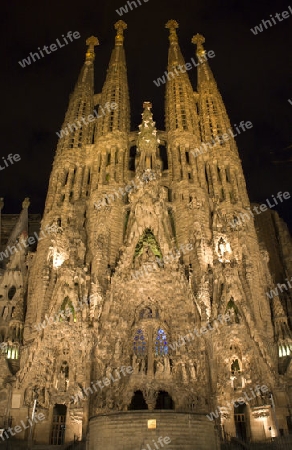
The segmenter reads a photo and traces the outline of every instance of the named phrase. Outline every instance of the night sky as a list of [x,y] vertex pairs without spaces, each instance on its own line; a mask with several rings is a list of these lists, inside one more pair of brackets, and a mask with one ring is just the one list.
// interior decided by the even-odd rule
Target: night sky
[[[262,202],[281,191],[288,191],[292,194],[292,131],[291,127],[292,111],[292,71],[291,55],[292,43],[292,16],[288,8],[292,0],[260,0],[252,1],[230,0],[150,0],[120,17],[115,10],[126,4],[125,0],[68,1],[4,0],[1,5],[1,77],[2,97],[1,133],[2,143],[0,161],[10,153],[20,155],[21,159],[0,172],[0,197],[4,197],[5,206],[2,213],[16,213],[20,211],[23,199],[27,196],[31,199],[30,213],[43,213],[44,203],[57,142],[56,132],[61,129],[69,99],[84,61],[87,36],[96,35],[101,43],[96,49],[95,70],[95,92],[99,93],[102,88],[115,36],[114,23],[121,18],[129,25],[125,35],[125,44],[131,105],[132,131],[140,124],[143,101],[151,101],[158,129],[164,129],[164,86],[156,87],[152,81],[163,75],[167,65],[168,33],[164,24],[170,19],[178,20],[180,26],[178,33],[181,50],[187,63],[195,54],[195,46],[190,43],[193,34],[200,33],[206,37],[205,49],[214,51],[216,56],[209,61],[227,109],[232,125],[243,120],[252,122],[254,127],[236,138],[251,201]],[[80,38],[22,69],[18,62],[45,45],[50,46],[69,31],[79,31]],[[289,11],[289,18],[275,24],[257,35],[253,34],[250,29],[273,16],[284,11]],[[284,202],[278,210],[292,231],[291,199]],[[187,72],[196,90],[196,68]]]

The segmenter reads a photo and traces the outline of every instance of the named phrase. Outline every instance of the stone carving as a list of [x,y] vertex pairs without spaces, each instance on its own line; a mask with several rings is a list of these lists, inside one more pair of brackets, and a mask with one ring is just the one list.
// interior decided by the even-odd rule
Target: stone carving
[[158,392],[150,385],[146,385],[143,389],[143,394],[146,402],[150,411],[154,410],[155,407],[158,394]]

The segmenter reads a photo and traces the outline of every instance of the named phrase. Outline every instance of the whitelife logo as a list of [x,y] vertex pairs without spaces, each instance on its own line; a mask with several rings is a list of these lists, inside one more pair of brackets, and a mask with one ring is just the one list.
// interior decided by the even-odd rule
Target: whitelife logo
[[48,50],[48,46],[45,45],[42,50],[39,46],[38,48],[39,52],[34,53],[30,52],[30,55],[26,58],[21,61],[18,61],[22,68],[24,68],[37,60],[34,58],[37,57],[39,61],[42,57],[47,56],[42,52],[45,51],[47,55],[50,54],[60,48],[64,47],[64,46],[69,44],[69,43],[66,38],[68,38],[72,43],[73,39],[79,39],[81,35],[78,31],[76,31],[72,33],[72,31],[68,31],[67,36],[62,35],[64,43],[66,44],[61,45],[63,44],[58,40],[60,39],[56,39],[58,46],[54,43],[49,46],[49,47],[51,51]]
[[110,385],[112,380],[113,383],[119,381],[121,378],[120,372],[121,373],[123,374],[123,376],[130,375],[133,373],[133,367],[131,366],[121,366],[119,370],[118,369],[114,369],[116,373],[117,378],[116,379],[114,378],[112,373],[109,374],[108,377],[104,377],[101,382],[101,380],[92,381],[91,384],[93,386],[86,387],[88,388],[83,388],[82,391],[77,394],[73,396],[71,396],[71,400],[75,403],[76,403],[80,400],[84,400],[85,398],[84,393],[87,397],[90,394],[88,393],[92,394],[97,391],[96,384],[101,390],[105,387]]
[[12,155],[11,153],[7,156],[7,160],[3,157],[2,158],[4,161],[4,165],[6,166],[2,167],[0,164],[0,171],[4,170],[5,168],[9,166],[8,162],[7,161],[8,160],[12,166],[14,164],[13,159],[16,163],[17,162],[21,160],[21,158],[19,154]]
[[[230,225],[234,228],[242,224],[246,221],[249,221],[251,217],[253,218],[255,217],[251,209],[248,209],[246,213],[242,213],[238,214],[237,218],[230,222]],[[269,199],[266,199],[267,205],[263,203],[257,207],[256,205],[252,208],[254,212],[258,215],[268,210],[268,207],[272,208],[277,205],[278,205],[278,203],[274,195],[272,195],[272,196],[274,203],[270,203]],[[281,191],[276,194],[278,199],[281,203],[285,200],[290,199],[291,196],[289,192],[287,191],[283,193]],[[247,215],[250,214],[251,216]],[[282,198],[283,196],[284,200]]]
[[292,282],[292,277],[291,277],[289,282],[288,277],[287,279],[286,277],[287,285],[284,283],[281,284],[279,283],[276,285],[279,286],[274,289],[272,289],[268,292],[266,294],[269,299],[271,299],[275,296],[278,296],[279,294],[279,290],[280,290],[282,294],[283,290],[283,286],[287,292],[288,290],[287,284],[288,285],[290,289],[292,289],[292,285],[291,285],[290,281]]
[[240,405],[243,405],[254,399],[257,395],[260,395],[260,391],[262,391],[262,393],[267,393],[269,390],[267,386],[265,385],[259,386],[261,385],[257,385],[255,388],[255,393],[251,387],[250,389],[252,396],[253,397],[249,398],[247,393],[246,392],[242,392],[242,397],[237,398],[236,400],[232,399],[231,403],[227,403],[227,406],[222,407],[218,406],[216,410],[205,416],[211,421],[213,421],[219,417],[221,411],[223,413],[227,412],[228,413],[233,410],[233,407],[236,408]]
[[[206,153],[208,150],[208,146],[210,150],[211,149],[217,145],[215,144],[220,144],[220,145],[224,142],[229,140],[231,135],[231,137],[234,138],[238,135],[234,134],[232,130],[228,128],[227,133],[220,135],[218,135],[213,138],[211,142],[203,143],[200,147],[200,148],[197,147],[189,153],[196,157],[198,157],[196,156]],[[241,134],[241,132],[238,127],[239,127],[244,131],[253,127],[253,126],[252,122],[248,121],[247,122],[241,121],[239,125],[235,124],[234,123],[234,127],[238,133],[239,134]]]
[[[6,247],[5,251],[1,252],[0,253],[0,262],[1,260],[2,262],[3,258],[7,258],[12,255],[12,254],[22,250],[25,249],[31,245],[33,245],[37,242],[40,241],[46,237],[45,232],[45,231],[49,234],[53,232],[56,232],[57,228],[53,225],[54,226],[46,226],[45,230],[43,230],[39,233],[43,235],[43,237],[38,236],[38,235],[35,231],[34,234],[36,238],[29,236],[26,243],[24,239],[20,241],[15,245],[9,246]],[[9,254],[10,251],[10,256]]]
[[[291,6],[288,6],[289,12],[290,10],[291,16],[288,11],[284,11],[281,13],[276,13],[274,18],[270,13],[271,20],[265,20],[263,19],[261,24],[258,25],[253,28],[250,29],[253,34],[256,35],[259,33],[264,31],[262,24],[264,25],[265,29],[269,28],[268,27],[267,24],[271,27],[279,22],[281,22],[285,19],[290,18],[292,15],[292,11]],[[277,18],[278,22],[274,19]],[[281,18],[282,15],[282,20]]]
[[61,139],[66,136],[67,136],[74,131],[78,130],[79,129],[83,126],[80,122],[80,121],[81,120],[86,127],[89,123],[96,121],[95,116],[97,119],[106,115],[106,113],[105,109],[109,112],[111,112],[111,110],[115,110],[118,108],[118,104],[114,102],[110,103],[108,102],[104,105],[104,109],[100,104],[99,109],[102,113],[101,115],[97,113],[97,112],[94,108],[93,114],[89,114],[85,120],[84,116],[79,120],[77,120],[73,123],[69,124],[63,129],[60,130],[60,132],[56,132],[57,136]]
[[[181,73],[185,73],[190,70],[194,67],[198,67],[201,63],[202,64],[208,60],[208,58],[212,58],[215,57],[215,52],[212,50],[205,52],[207,53],[200,57],[198,57],[199,62],[198,63],[193,59],[195,58],[191,58],[191,62],[188,62],[183,65],[179,65],[173,70],[175,71],[168,71],[170,72],[165,71],[163,76],[158,78],[155,80],[153,80],[153,82],[158,88],[161,84],[165,84],[167,80],[170,81],[170,75],[173,79]],[[178,69],[180,72],[178,74]]]
[[[128,5],[130,8],[130,10],[133,10],[133,6],[132,6],[134,3],[134,7],[137,8],[139,7],[135,1],[127,1],[127,2],[123,7],[119,7],[121,8],[116,10],[116,11],[120,17],[121,16],[129,12],[128,9]],[[137,0],[140,6],[142,5],[141,0]],[[150,0],[144,0],[144,3],[146,3]]]
[[[3,442],[5,439],[9,439],[10,436],[15,436],[16,434],[20,433],[24,430],[28,429],[29,427],[33,427],[34,423],[38,424],[38,421],[42,422],[45,418],[45,416],[42,412],[38,414],[34,414],[36,415],[31,419],[27,416],[28,425],[25,425],[25,424],[22,419],[20,422],[21,425],[16,425],[16,426],[12,428],[10,427],[6,429],[5,430],[0,436]],[[9,437],[8,433],[11,433]]]

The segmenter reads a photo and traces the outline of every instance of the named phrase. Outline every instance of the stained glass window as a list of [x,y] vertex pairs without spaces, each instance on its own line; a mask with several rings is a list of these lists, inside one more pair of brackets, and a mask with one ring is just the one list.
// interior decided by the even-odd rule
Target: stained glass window
[[155,342],[155,355],[162,356],[167,355],[168,353],[168,347],[167,338],[166,334],[164,330],[160,328],[157,333],[156,339]]
[[144,330],[138,329],[134,338],[133,347],[134,353],[138,356],[145,356],[147,352],[147,346],[143,331]]

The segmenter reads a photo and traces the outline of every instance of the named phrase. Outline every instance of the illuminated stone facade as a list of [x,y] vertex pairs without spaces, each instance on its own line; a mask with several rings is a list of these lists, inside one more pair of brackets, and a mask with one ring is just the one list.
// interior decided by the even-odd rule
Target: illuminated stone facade
[[[220,448],[219,436],[261,441],[288,432],[289,405],[292,401],[291,334],[287,317],[289,293],[269,299],[266,293],[291,274],[291,238],[276,213],[256,230],[253,219],[234,224],[234,220],[251,208],[235,140],[230,135],[230,122],[208,62],[204,60],[203,38],[199,34],[193,37],[199,59],[197,92],[193,91],[187,72],[174,70],[185,63],[179,47],[175,21],[169,21],[170,40],[168,72],[173,72],[166,84],[166,131],[157,131],[149,102],[144,102],[140,131],[130,131],[130,111],[123,37],[126,24],[120,20],[116,25],[117,35],[102,93],[94,95],[94,47],[99,43],[95,37],[89,38],[85,62],[70,101],[53,165],[37,251],[28,253],[25,247],[12,255],[1,275],[0,294],[0,332],[3,343],[0,372],[0,427],[7,429],[41,413],[44,419],[11,437],[18,449],[28,441],[43,449],[87,439],[87,449],[136,450],[167,436],[171,441],[166,448],[180,450]],[[11,242],[28,239],[22,230],[28,205],[26,201]],[[229,132],[229,139],[218,139],[208,151],[197,155],[195,149]],[[270,239],[263,231],[269,220],[273,235]],[[243,397],[235,409],[229,402]],[[215,421],[207,418],[219,408]],[[277,257],[282,267],[273,263]],[[271,239],[278,239],[276,248]],[[98,104],[98,114],[92,114]]]

